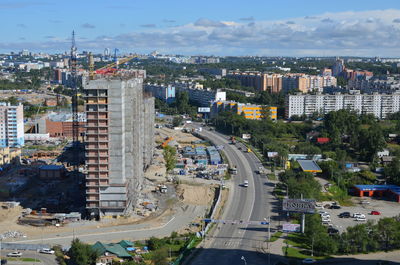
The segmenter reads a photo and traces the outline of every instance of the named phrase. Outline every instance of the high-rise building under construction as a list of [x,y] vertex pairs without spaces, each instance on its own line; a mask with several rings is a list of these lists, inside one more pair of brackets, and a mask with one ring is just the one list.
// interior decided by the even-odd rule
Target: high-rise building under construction
[[151,162],[153,156],[154,140],[154,99],[143,92],[143,78],[102,77],[89,81],[85,86],[87,123],[86,127],[86,207],[90,215],[94,216],[115,215],[127,215],[131,213],[135,206],[143,184],[144,170]]

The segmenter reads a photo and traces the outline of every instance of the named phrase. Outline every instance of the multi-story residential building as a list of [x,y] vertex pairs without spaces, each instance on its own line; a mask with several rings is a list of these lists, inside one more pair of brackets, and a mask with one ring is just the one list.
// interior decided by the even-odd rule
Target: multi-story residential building
[[277,107],[268,106],[264,106],[252,104],[248,104],[240,103],[233,101],[214,101],[211,105],[211,117],[216,117],[219,113],[227,111],[235,113],[239,115],[243,115],[247,119],[257,120],[262,118],[264,114],[263,111],[268,111],[268,116],[269,114],[270,119],[275,120],[277,119]]
[[222,68],[200,68],[202,69],[198,69],[198,72],[202,73],[206,73],[212,75],[219,76],[224,77],[222,76],[226,76],[227,72],[227,70]]
[[164,102],[171,103],[175,101],[175,86],[171,85],[167,85],[161,84],[163,85],[151,84],[146,84],[145,83],[144,88],[146,92],[150,93],[156,98],[163,100]]
[[304,115],[309,116],[315,113],[324,114],[343,109],[354,111],[359,114],[372,114],[376,117],[382,119],[386,118],[390,114],[400,111],[400,93],[386,94],[372,93],[374,94],[361,94],[358,92],[353,91],[352,93],[344,94],[339,93],[333,94],[310,94],[306,95],[302,94],[291,95],[287,95],[286,100],[286,118],[289,118],[295,115],[300,116]]
[[0,147],[20,147],[24,146],[24,131],[23,108],[23,104],[16,105],[18,106],[13,106],[9,103],[0,102]]
[[344,60],[342,59],[337,58],[333,66],[332,67],[332,75],[336,77],[340,76],[345,69]]
[[372,78],[367,80],[365,79],[361,79],[349,80],[347,86],[348,89],[365,91],[366,92],[387,92],[396,90],[400,90],[400,80],[392,76],[387,76],[389,77],[381,78]]
[[154,99],[144,93],[141,78],[107,78],[100,78],[88,82],[85,87],[87,121],[86,126],[86,188],[86,207],[89,213],[94,216],[113,215],[121,215],[131,213],[136,204],[143,182],[143,171],[149,164],[152,158],[154,135]]
[[227,75],[230,78],[235,79],[240,81],[242,86],[252,87],[257,90],[264,91],[268,91],[272,93],[279,93],[282,89],[282,75],[278,74],[268,74],[257,72],[232,72]]
[[189,96],[189,100],[194,104],[200,107],[209,107],[211,102],[216,101],[225,101],[226,99],[226,92],[219,89],[215,90],[198,88],[190,87],[186,84],[182,84],[176,83],[176,88],[178,92],[187,92]]

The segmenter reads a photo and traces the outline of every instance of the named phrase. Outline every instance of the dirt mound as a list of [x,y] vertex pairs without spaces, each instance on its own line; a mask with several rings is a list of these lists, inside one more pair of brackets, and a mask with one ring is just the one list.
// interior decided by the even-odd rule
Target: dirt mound
[[214,195],[214,191],[213,187],[209,186],[201,185],[196,186],[184,184],[180,184],[177,188],[177,193],[179,197],[183,202],[187,204],[198,205],[210,205],[213,199]]

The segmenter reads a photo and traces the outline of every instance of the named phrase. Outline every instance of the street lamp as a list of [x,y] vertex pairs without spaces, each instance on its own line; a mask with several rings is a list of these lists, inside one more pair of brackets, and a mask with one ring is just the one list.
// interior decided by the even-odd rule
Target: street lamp
[[245,265],[247,265],[247,264],[246,260],[244,256],[241,256],[241,260],[243,260]]

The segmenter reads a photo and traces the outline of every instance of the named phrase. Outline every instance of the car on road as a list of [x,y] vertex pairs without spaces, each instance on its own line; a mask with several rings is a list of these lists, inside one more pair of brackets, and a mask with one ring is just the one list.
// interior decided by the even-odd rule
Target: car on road
[[363,222],[367,221],[366,220],[366,217],[364,216],[360,216],[356,218],[356,221]]
[[17,251],[9,253],[8,252],[7,257],[21,257],[22,255],[22,253]]
[[309,258],[305,258],[307,259],[303,259],[302,262],[304,264],[312,264],[316,263],[316,260]]
[[245,180],[242,185],[244,187],[248,187],[249,185],[249,184],[248,180]]
[[349,212],[343,212],[339,214],[339,218],[350,218],[351,217],[351,213]]
[[54,250],[47,248],[42,248],[44,249],[40,249],[39,252],[45,254],[53,254],[56,252]]
[[374,210],[370,212],[370,215],[380,215],[382,214],[378,211]]

